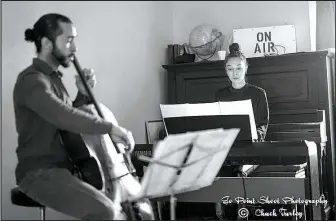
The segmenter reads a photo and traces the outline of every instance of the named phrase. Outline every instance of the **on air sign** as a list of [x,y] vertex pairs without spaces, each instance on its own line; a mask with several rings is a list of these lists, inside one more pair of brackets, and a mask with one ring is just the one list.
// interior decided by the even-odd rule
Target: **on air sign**
[[238,43],[242,51],[246,57],[259,57],[267,55],[277,55],[288,53],[296,53],[296,40],[295,27],[292,25],[285,25],[283,26],[277,26],[257,28],[247,29],[237,29],[233,30],[233,42]]

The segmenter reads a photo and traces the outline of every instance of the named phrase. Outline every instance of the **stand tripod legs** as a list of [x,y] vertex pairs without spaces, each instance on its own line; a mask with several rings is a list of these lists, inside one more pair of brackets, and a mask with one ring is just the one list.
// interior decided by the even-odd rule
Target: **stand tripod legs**
[[176,201],[176,197],[173,196],[175,195],[170,195],[170,220],[174,220],[176,219],[175,212]]
[[161,202],[159,201],[157,202],[157,206],[158,216],[159,220],[162,220],[162,209]]

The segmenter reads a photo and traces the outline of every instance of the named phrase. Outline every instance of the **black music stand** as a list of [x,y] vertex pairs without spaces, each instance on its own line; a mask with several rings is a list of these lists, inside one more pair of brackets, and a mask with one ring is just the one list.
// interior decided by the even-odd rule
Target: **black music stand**
[[206,130],[219,128],[228,129],[236,128],[240,128],[240,131],[236,139],[237,141],[241,141],[252,142],[252,137],[250,120],[249,115],[205,115],[203,116],[192,116],[170,117],[164,117],[163,119],[165,126],[166,132],[168,135],[173,134],[178,134]]
[[139,156],[140,160],[150,162],[141,183],[142,188],[139,194],[129,201],[137,201],[143,198],[158,198],[170,196],[170,215],[171,220],[175,220],[175,203],[177,198],[174,196],[177,194],[193,191],[212,185],[218,172],[226,158],[240,130],[240,129],[216,129],[212,130],[208,130],[168,136],[163,141],[159,141],[154,150],[153,158],[143,156]]

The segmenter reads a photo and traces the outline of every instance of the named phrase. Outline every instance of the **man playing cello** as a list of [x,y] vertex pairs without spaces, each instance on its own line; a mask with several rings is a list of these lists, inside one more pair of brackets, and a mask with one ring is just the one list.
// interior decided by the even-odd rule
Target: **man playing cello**
[[[19,74],[13,92],[16,127],[18,134],[18,146],[16,151],[18,159],[18,163],[15,172],[17,184],[24,193],[34,200],[45,206],[70,216],[80,219],[109,220],[125,218],[120,205],[115,203],[102,192],[75,176],[73,165],[60,138],[60,130],[66,130],[74,133],[96,135],[110,134],[113,141],[130,147],[129,152],[134,148],[134,140],[131,132],[108,121],[74,107],[87,103],[88,99],[82,83],[77,79],[76,84],[79,90],[76,99],[72,102],[62,82],[62,73],[56,69],[60,66],[69,67],[73,56],[77,49],[74,42],[76,35],[76,30],[69,18],[59,14],[45,14],[35,24],[33,28],[25,30],[25,40],[36,44],[37,57],[33,59],[33,63]],[[94,87],[96,81],[92,71],[85,69],[84,73],[87,77],[87,84]]]

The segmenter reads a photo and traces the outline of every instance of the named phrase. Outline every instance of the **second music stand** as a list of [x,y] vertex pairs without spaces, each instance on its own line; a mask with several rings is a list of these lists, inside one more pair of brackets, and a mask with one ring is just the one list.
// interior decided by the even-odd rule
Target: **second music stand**
[[171,135],[167,137],[162,141],[158,142],[154,150],[153,158],[149,158],[144,156],[139,156],[139,159],[149,163],[141,183],[141,189],[140,193],[128,201],[137,201],[146,198],[153,198],[170,197],[170,216],[171,220],[175,220],[175,203],[177,199],[174,195],[178,194],[193,191],[212,185],[234,142],[240,130],[241,129],[217,129],[194,132],[190,132],[183,134]]

